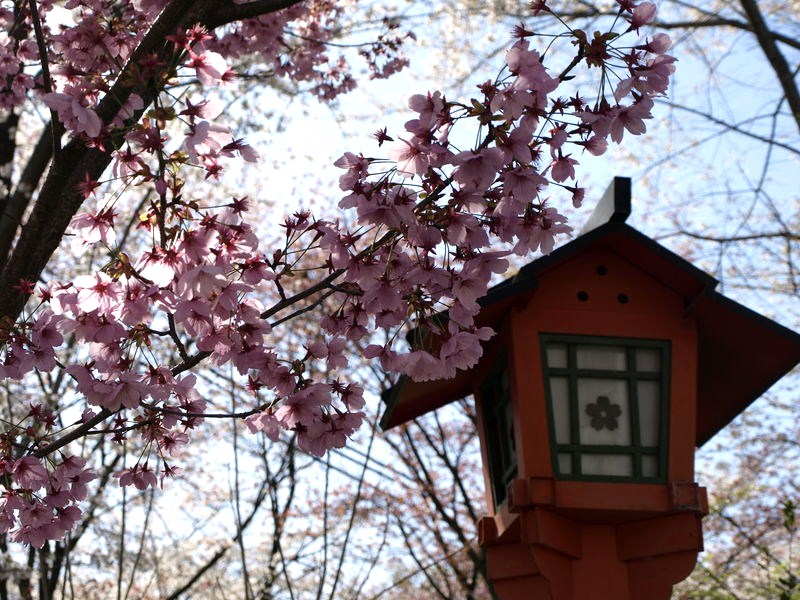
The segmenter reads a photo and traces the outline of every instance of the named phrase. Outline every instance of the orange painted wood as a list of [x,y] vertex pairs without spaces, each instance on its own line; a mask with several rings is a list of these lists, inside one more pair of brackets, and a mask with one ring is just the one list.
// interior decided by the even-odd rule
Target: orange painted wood
[[[684,297],[609,250],[580,254],[542,276],[536,294],[510,308],[496,341],[490,345],[485,362],[475,371],[474,386],[481,418],[480,382],[484,380],[502,348],[507,348],[519,476],[508,487],[508,499],[482,525],[481,542],[487,546],[491,578],[500,597],[506,600],[647,600],[668,599],[672,586],[688,574],[702,545],[701,519],[706,510],[704,491],[693,482],[696,427],[698,339],[696,322],[685,314]],[[668,453],[666,484],[560,481],[553,474],[543,368],[539,338],[542,333],[665,340],[670,342]],[[489,473],[485,471],[487,489],[491,488]],[[491,491],[486,498],[492,508]]]
[[616,523],[597,523],[566,518],[553,510],[529,507],[516,516],[524,525],[507,529],[517,531],[518,538],[508,539],[503,543],[490,543],[486,546],[488,574],[499,597],[505,600],[668,600],[673,585],[685,578],[693,570],[697,554],[702,548],[701,515],[687,512],[657,516],[645,520]]

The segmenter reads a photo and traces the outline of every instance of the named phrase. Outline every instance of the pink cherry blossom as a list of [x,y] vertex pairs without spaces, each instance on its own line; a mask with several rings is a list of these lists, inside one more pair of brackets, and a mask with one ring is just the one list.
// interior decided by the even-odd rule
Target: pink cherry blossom
[[448,366],[439,359],[428,352],[423,350],[416,350],[404,355],[400,355],[394,360],[393,369],[399,371],[408,376],[414,381],[423,382],[442,378],[452,374],[449,371]]
[[287,428],[292,429],[301,424],[305,426],[309,425],[320,419],[322,415],[321,407],[329,404],[330,396],[326,385],[315,383],[295,393],[285,400],[275,413],[275,418]]
[[538,194],[541,188],[547,185],[547,179],[534,169],[529,167],[519,166],[507,171],[503,175],[504,189],[507,194],[511,194],[518,202],[525,203],[531,202]]
[[35,491],[44,486],[47,482],[49,477],[47,471],[38,459],[32,456],[26,456],[14,462],[11,471],[17,484],[20,488]]
[[671,48],[672,42],[669,36],[666,33],[660,32],[654,35],[652,40],[649,41],[644,45],[640,47],[644,50],[656,54],[663,54]]
[[554,181],[558,182],[562,182],[569,178],[570,179],[575,179],[575,165],[579,164],[577,160],[574,159],[569,155],[564,156],[559,153],[559,155],[553,162],[551,166],[551,175]]
[[595,156],[599,156],[605,153],[608,147],[607,141],[602,137],[595,135],[587,140],[579,143],[581,145],[591,154]]
[[185,258],[180,255],[177,251],[171,249],[165,250],[159,247],[154,247],[153,249],[142,253],[134,268],[138,271],[139,276],[158,287],[167,287],[179,273],[183,271],[186,265]]
[[538,250],[545,254],[549,254],[555,247],[555,236],[559,234],[568,234],[573,230],[566,222],[566,218],[553,207],[545,207],[538,217],[528,219],[519,231],[518,240],[513,249],[516,254],[523,255]]
[[109,247],[113,247],[116,240],[114,229],[114,218],[116,214],[110,207],[96,212],[77,213],[70,222],[70,227],[77,230],[79,238],[86,244],[91,244],[100,242]]
[[348,364],[348,360],[344,352],[346,344],[346,339],[339,337],[335,337],[328,342],[328,349],[326,361],[326,364],[329,369],[337,369],[346,367]]
[[199,298],[188,301],[180,301],[175,309],[174,316],[176,322],[183,325],[188,333],[195,338],[200,338],[209,335],[213,330],[213,322],[211,318],[212,306],[205,299]]
[[503,152],[498,148],[486,148],[477,152],[473,151],[461,152],[452,159],[452,163],[458,167],[453,176],[455,180],[464,189],[474,189],[478,191],[485,191],[494,180],[500,168],[505,163]]
[[398,353],[388,347],[375,344],[371,344],[366,346],[362,353],[365,358],[370,359],[378,359],[380,362],[381,368],[387,371],[391,371],[396,363],[398,357]]
[[272,412],[264,411],[248,417],[245,421],[251,433],[262,432],[273,442],[277,442],[281,433],[284,429],[283,425],[277,420]]
[[445,113],[445,100],[440,91],[429,92],[425,95],[417,94],[411,96],[408,101],[408,107],[413,111],[419,113],[418,123],[417,126],[423,129],[430,129],[436,127],[438,123],[449,118]]
[[97,310],[101,313],[110,313],[118,308],[122,293],[120,285],[103,272],[97,274],[77,277],[73,283],[78,292],[77,299],[77,307],[82,311],[87,313]]
[[613,141],[619,143],[622,139],[625,130],[634,135],[642,135],[646,130],[645,120],[652,118],[651,111],[653,104],[652,99],[644,97],[631,106],[622,107],[612,112],[609,124],[609,135]]
[[348,170],[345,175],[340,176],[339,183],[341,190],[352,190],[355,183],[364,177],[368,172],[370,161],[361,155],[357,155],[347,152],[334,162],[334,166]]
[[479,340],[484,341],[490,338],[493,334],[492,330],[488,328],[480,328],[476,333],[472,333],[465,331],[460,331],[448,338],[442,347],[440,357],[443,362],[449,366],[458,369],[466,370],[474,366],[483,354]]
[[341,414],[331,414],[326,419],[317,421],[313,423],[303,431],[298,433],[298,447],[315,456],[323,456],[330,448],[343,448],[349,436],[359,428],[363,420],[363,413],[356,413],[348,412]]
[[503,153],[503,161],[508,164],[513,159],[523,164],[530,162],[532,158],[532,154],[529,145],[533,138],[533,131],[527,122],[521,124],[513,129],[506,138],[500,140],[497,146]]
[[630,26],[632,30],[637,31],[641,27],[652,22],[654,20],[657,10],[655,4],[648,2],[642,2],[635,7],[631,19],[631,24]]
[[101,120],[92,108],[87,106],[89,100],[77,90],[71,90],[72,93],[54,92],[43,95],[43,102],[58,113],[60,119],[70,131],[84,134],[92,138],[99,137],[103,125]]
[[361,385],[354,383],[344,385],[340,384],[337,379],[332,385],[333,390],[340,395],[341,401],[347,410],[353,412],[362,409],[365,405],[365,401],[363,397],[364,389]]
[[224,57],[218,53],[210,51],[206,51],[199,55],[192,54],[188,65],[196,70],[197,77],[204,86],[209,86],[222,83],[231,78],[232,74],[226,63]]
[[[451,376],[476,364],[492,331],[476,325],[480,299],[508,267],[508,254],[548,253],[572,231],[556,202],[582,203],[585,191],[577,183],[576,147],[598,156],[625,134],[644,134],[656,96],[665,94],[675,67],[666,36],[658,34],[644,44],[606,35],[601,51],[577,30],[551,39],[577,45],[575,71],[585,62],[620,79],[614,91],[605,79],[590,103],[580,97],[557,52],[533,47],[528,30],[520,24],[498,75],[480,86],[474,97],[449,103],[441,91],[412,94],[407,102],[412,113],[399,134],[379,129],[377,157],[346,151],[338,160],[341,213],[326,217],[304,209],[284,218],[279,242],[270,247],[258,237],[264,221],[246,197],[212,198],[186,173],[199,172],[211,183],[222,179],[232,161],[257,161],[259,152],[231,131],[233,121],[210,89],[232,81],[234,66],[256,54],[268,73],[329,100],[356,85],[349,57],[329,47],[345,7],[335,2],[305,3],[208,31],[200,26],[170,31],[165,41],[175,58],[138,52],[165,0],[133,0],[114,20],[97,19],[109,9],[101,0],[67,0],[72,21],[56,29],[47,18],[52,2],[38,2],[52,81],[33,77],[42,59],[28,19],[17,20],[14,38],[0,31],[0,108],[19,114],[34,101],[52,109],[71,137],[61,149],[88,151],[77,184],[64,193],[87,201],[70,223],[74,249],[98,259],[87,272],[88,259],[69,266],[69,281],[59,282],[51,272],[16,321],[1,326],[0,376],[24,386],[31,371],[62,372],[80,405],[67,431],[91,430],[142,450],[135,463],[115,474],[121,485],[148,489],[181,471],[169,462],[194,440],[206,414],[205,385],[187,371],[204,363],[226,367],[252,395],[242,408],[248,429],[274,441],[290,430],[300,448],[316,456],[345,445],[364,420],[364,386],[344,379],[353,360],[373,360],[383,368],[422,381]],[[57,413],[33,402],[11,431],[24,431],[26,440],[0,456],[5,488],[0,496],[0,532],[34,547],[63,538],[82,516],[77,504],[92,494],[89,456],[65,456]],[[372,76],[384,76],[405,65],[398,35],[390,32],[386,42],[362,50]],[[622,27],[638,28],[654,20],[654,5],[620,0]],[[318,329],[290,331],[294,317],[316,311]],[[26,299],[37,287],[26,278],[11,283]],[[402,344],[407,326],[419,333],[410,349]],[[129,229],[115,228],[117,213],[133,218]],[[304,336],[306,346],[288,347],[294,335]],[[38,193],[51,195],[48,178]],[[84,164],[98,160],[95,174]],[[225,399],[215,398],[215,414]]]
[[150,487],[157,487],[157,477],[155,472],[149,468],[147,464],[142,465],[138,464],[133,467],[125,469],[119,473],[115,473],[114,477],[118,479],[121,487],[132,485],[140,490],[144,490]]
[[213,265],[201,264],[190,269],[180,277],[175,288],[179,296],[189,297],[198,296],[204,297],[226,285],[227,281],[224,276],[224,272],[221,267]]
[[430,165],[429,144],[424,140],[414,135],[405,134],[401,134],[398,140],[388,146],[387,153],[390,159],[397,163],[397,172],[402,175],[410,177],[423,175]]
[[217,123],[213,123],[203,120],[194,124],[186,134],[183,146],[191,157],[195,158],[207,155],[214,156],[229,144],[233,142],[233,135],[228,127]]
[[505,118],[509,122],[519,119],[527,108],[536,107],[536,100],[533,94],[525,90],[520,90],[512,87],[508,87],[499,91],[491,100],[490,107],[493,112],[500,112]]
[[542,63],[539,53],[529,49],[529,44],[527,40],[520,40],[507,52],[506,60],[509,68],[517,77],[513,84],[515,89],[536,91],[537,95],[537,106],[541,108],[548,94],[555,90],[559,83],[557,79],[550,76]]

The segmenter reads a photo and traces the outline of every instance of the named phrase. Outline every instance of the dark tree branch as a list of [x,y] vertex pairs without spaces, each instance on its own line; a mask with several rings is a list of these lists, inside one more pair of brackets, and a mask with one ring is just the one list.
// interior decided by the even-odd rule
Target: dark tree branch
[[[702,9],[702,4],[696,3],[674,2],[677,4],[698,14],[698,18],[686,20],[672,21],[657,19],[650,25],[657,29],[688,30],[721,27],[728,27],[753,33],[757,33],[755,24],[748,21],[722,16],[716,12],[707,11]],[[589,19],[604,16],[613,16],[617,14],[618,10],[602,10],[590,3],[586,3],[586,8],[582,10],[577,10],[558,12],[558,17],[565,20]],[[800,40],[794,37],[786,35],[776,31],[765,29],[764,34],[776,41],[800,50]],[[520,15],[506,13],[510,16],[518,16]]]
[[28,160],[14,189],[0,216],[0,267],[4,266],[6,262],[23,215],[43,175],[52,156],[53,146],[53,136],[48,133],[53,125],[52,120],[40,137],[31,156]]
[[6,114],[5,118],[0,125],[0,215],[3,213],[11,195],[13,187],[12,174],[13,176],[13,161],[16,149],[16,135],[19,119],[19,115],[12,110]]
[[756,0],[739,0],[753,28],[753,31],[767,59],[775,72],[783,90],[792,115],[800,130],[800,94],[791,69],[776,43],[774,35],[769,29],[757,4]]
[[718,118],[707,112],[696,109],[685,105],[679,104],[666,100],[657,101],[672,108],[688,112],[701,117],[710,122],[736,133],[764,143],[776,146],[794,154],[800,155],[800,149],[779,141],[772,137],[768,137],[753,133],[742,128],[742,123],[731,123]]
[[82,437],[96,425],[115,414],[113,411],[103,408],[98,414],[88,421],[82,424],[67,434],[59,438],[50,444],[33,452],[33,456],[43,457],[63,447],[69,443]]
[[[724,27],[729,27],[753,33],[755,33],[753,27],[749,22],[723,17],[715,16],[715,17],[703,20],[691,21],[662,21],[658,20],[654,21],[653,26],[658,29],[675,29],[688,30],[705,28]],[[775,31],[768,31],[768,35],[775,40],[797,49],[800,49],[800,40],[796,39]]]
[[[0,126],[0,218],[5,211],[13,191],[13,163],[17,147],[16,139],[19,120],[19,115],[14,108],[7,110]],[[21,42],[25,36],[25,29],[20,26],[22,19],[20,7],[16,3],[14,7],[15,23],[11,26],[10,36],[13,41],[15,54],[18,50]],[[8,73],[5,78],[6,89],[11,89],[13,82],[13,77]],[[24,69],[24,65],[19,61],[18,66],[20,71]],[[0,266],[2,263],[2,258],[0,258]]]
[[236,4],[230,1],[224,2],[218,2],[218,8],[212,12],[204,19],[203,24],[210,29],[236,21],[255,17],[276,12],[295,5],[304,0],[256,0],[242,4]]
[[[32,23],[34,28],[35,37],[38,49],[42,72],[42,75],[45,91],[49,93],[53,90],[49,66],[47,46],[46,45],[36,2],[36,0],[29,0],[28,4]],[[60,144],[60,140],[63,130],[58,120],[56,111],[50,108],[51,122],[52,126],[50,130],[55,159],[59,159],[61,149]]]
[[713,236],[701,234],[685,230],[682,230],[674,235],[680,234],[698,240],[723,244],[736,243],[761,240],[766,239],[773,239],[777,238],[789,241],[800,241],[800,234],[787,231],[767,232],[745,235],[723,236]]

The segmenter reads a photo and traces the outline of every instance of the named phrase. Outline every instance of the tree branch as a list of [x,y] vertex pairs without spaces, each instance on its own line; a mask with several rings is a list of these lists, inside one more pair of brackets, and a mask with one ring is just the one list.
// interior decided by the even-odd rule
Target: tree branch
[[218,3],[220,6],[204,19],[203,24],[210,29],[239,20],[257,17],[263,15],[273,13],[294,6],[304,0],[254,0],[254,1],[242,4],[236,4],[230,1],[222,3]]
[[23,215],[43,175],[52,156],[53,148],[53,136],[47,133],[53,128],[53,122],[51,121],[39,138],[31,156],[28,160],[21,175],[0,216],[0,269],[4,266],[6,262]]
[[[657,20],[652,23],[653,27],[660,29],[680,29],[685,30],[720,27],[729,27],[753,33],[755,33],[753,26],[747,22],[734,19],[716,16],[718,17],[695,21],[675,21],[669,22]],[[790,37],[779,32],[769,31],[768,34],[775,40],[800,50],[800,40]]]
[[[45,42],[36,0],[29,0],[28,4],[39,54],[45,91],[49,94],[53,89],[49,66],[47,46]],[[51,124],[50,132],[52,139],[53,152],[55,159],[59,159],[61,150],[60,139],[63,132],[63,127],[61,127],[56,111],[50,108]]]
[[800,130],[800,95],[792,71],[783,55],[777,46],[774,35],[768,28],[755,0],[740,0],[740,3],[752,25],[754,33],[766,57],[776,74],[783,90],[792,114]]
[[[708,112],[699,110],[685,105],[675,103],[671,101],[661,99],[656,101],[672,108],[688,112],[701,117],[712,123],[739,134],[766,144],[774,145],[794,154],[800,155],[800,149],[772,138],[756,134],[741,128],[741,125],[754,119],[748,119],[748,121],[737,123],[730,123],[714,116]],[[765,116],[760,118],[769,118]]]
[[744,242],[778,238],[790,241],[800,241],[800,234],[793,233],[789,231],[768,232],[745,235],[723,236],[713,236],[696,233],[686,230],[682,230],[677,233],[698,240],[723,244]]
[[98,414],[74,429],[43,448],[38,449],[32,453],[34,456],[43,457],[61,448],[69,443],[82,437],[96,425],[103,421],[115,413],[103,407]]

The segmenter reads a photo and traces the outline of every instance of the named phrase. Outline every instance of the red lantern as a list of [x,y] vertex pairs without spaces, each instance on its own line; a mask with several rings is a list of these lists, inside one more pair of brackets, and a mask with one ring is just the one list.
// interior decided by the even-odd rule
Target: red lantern
[[714,291],[716,280],[623,222],[630,213],[630,179],[616,177],[580,237],[522,268],[516,276],[494,287],[482,301],[476,324],[492,326],[498,334],[486,344],[480,364],[450,380],[418,383],[403,379],[387,394],[382,428],[390,428],[473,393],[476,399],[489,514],[479,522],[479,541],[487,550],[489,577],[503,599],[668,599],[673,585],[689,575],[702,548],[701,518],[708,512],[705,490],[694,482],[694,452],[800,361],[800,336]]

